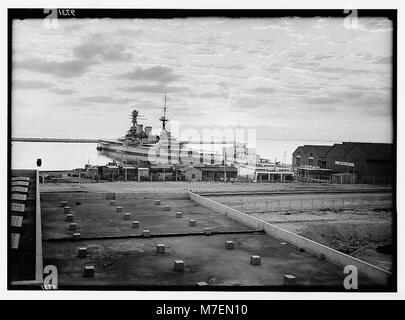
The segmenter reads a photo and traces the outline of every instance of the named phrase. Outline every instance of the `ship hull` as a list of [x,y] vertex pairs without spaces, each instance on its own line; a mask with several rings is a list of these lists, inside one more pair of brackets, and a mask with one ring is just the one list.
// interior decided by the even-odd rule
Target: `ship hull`
[[134,161],[132,162],[142,161],[151,164],[217,164],[220,162],[219,155],[215,154],[198,152],[198,151],[190,149],[181,149],[177,147],[165,146],[152,146],[148,147],[142,146],[125,146],[124,144],[110,143],[106,143],[102,142],[97,146],[97,150],[103,153],[112,153],[114,157],[123,161]]

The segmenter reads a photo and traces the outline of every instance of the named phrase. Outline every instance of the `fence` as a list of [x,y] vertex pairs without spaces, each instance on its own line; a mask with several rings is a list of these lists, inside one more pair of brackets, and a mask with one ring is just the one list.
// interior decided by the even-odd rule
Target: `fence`
[[[363,176],[359,177],[355,177],[357,178],[353,181],[353,183],[362,184],[370,184],[383,185],[392,184],[393,182],[393,177],[391,176]],[[305,177],[301,177],[297,175],[294,176],[294,181],[310,183],[336,183],[339,184],[339,182],[332,182],[332,178],[326,179],[321,179]]]
[[322,198],[278,199],[265,199],[246,201],[241,200],[237,203],[234,202],[230,204],[231,207],[246,213],[275,212],[279,211],[300,210],[306,211],[311,210],[317,210],[321,211],[350,209],[351,210],[364,208],[377,208],[392,209],[392,195],[385,195],[383,196],[363,196],[331,198]]

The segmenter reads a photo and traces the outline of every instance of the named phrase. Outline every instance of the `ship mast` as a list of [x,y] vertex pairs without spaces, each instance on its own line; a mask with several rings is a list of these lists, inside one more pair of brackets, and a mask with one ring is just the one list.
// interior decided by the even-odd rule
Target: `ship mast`
[[166,108],[167,110],[166,101],[166,91],[165,93],[165,101],[163,111],[164,111],[163,116],[158,120],[162,121],[162,127],[163,131],[166,131],[166,122],[170,121],[169,120],[166,116]]

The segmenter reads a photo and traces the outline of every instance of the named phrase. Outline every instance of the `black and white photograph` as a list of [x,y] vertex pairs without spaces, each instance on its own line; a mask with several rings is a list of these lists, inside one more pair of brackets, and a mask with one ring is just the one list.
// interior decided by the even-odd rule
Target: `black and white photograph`
[[397,9],[332,9],[261,9],[43,8],[8,8],[8,87],[7,270],[8,290],[109,291],[146,291],[235,292],[397,292],[397,221]]

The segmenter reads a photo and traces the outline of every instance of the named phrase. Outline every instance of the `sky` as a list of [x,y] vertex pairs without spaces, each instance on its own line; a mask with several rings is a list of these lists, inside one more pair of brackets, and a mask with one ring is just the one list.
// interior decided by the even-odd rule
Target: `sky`
[[135,107],[144,118],[143,123],[160,129],[159,118],[167,91],[168,118],[182,130],[190,128],[216,128],[222,130],[239,127],[253,129],[260,144],[270,145],[272,140],[291,141],[345,141],[392,142],[392,23],[386,18],[359,18],[355,28],[349,28],[343,19],[333,18],[286,18],[239,19],[215,18],[157,19],[59,19],[54,29],[42,20],[14,20],[13,27],[12,137],[118,138],[130,127],[130,113]]

